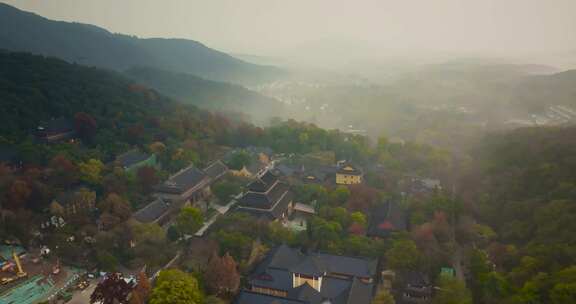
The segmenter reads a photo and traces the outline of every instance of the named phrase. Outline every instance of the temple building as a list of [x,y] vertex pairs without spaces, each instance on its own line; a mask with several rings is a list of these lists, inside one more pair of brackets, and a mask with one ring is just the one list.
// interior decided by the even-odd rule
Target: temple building
[[349,304],[369,304],[373,296],[377,261],[362,258],[316,253],[306,255],[295,249],[282,245],[271,250],[267,256],[250,277],[248,289],[241,292],[234,303],[239,304],[301,303],[308,304],[334,303]]
[[62,117],[61,118],[53,119],[46,122],[41,123],[37,128],[35,134],[36,137],[39,141],[47,143],[51,143],[64,141],[72,139],[76,134],[73,121]]
[[336,184],[343,185],[349,185],[358,184],[362,183],[363,179],[363,174],[361,170],[349,163],[344,163],[337,169],[336,174]]
[[192,165],[180,171],[161,184],[155,187],[155,197],[163,199],[164,201],[176,203],[178,207],[187,204],[194,204],[199,201],[204,199],[211,195],[210,187],[209,187],[212,180],[208,174]]
[[258,217],[264,217],[270,220],[284,220],[292,213],[294,206],[292,199],[292,195],[287,184],[280,181],[277,176],[269,171],[265,172],[248,185],[248,191],[239,199],[238,204],[237,211],[249,213]]
[[122,168],[125,172],[130,173],[136,173],[138,169],[147,166],[155,168],[159,165],[155,154],[150,154],[142,152],[138,149],[134,149],[120,155],[116,159],[115,164]]

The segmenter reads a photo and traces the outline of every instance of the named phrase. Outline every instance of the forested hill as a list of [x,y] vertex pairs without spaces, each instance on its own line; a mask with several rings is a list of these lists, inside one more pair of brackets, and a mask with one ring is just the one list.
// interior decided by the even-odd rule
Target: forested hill
[[59,59],[20,53],[0,52],[0,103],[3,109],[0,113],[0,118],[2,122],[1,135],[7,137],[18,137],[25,136],[43,121],[60,117],[73,117],[76,112],[89,112],[98,122],[110,122],[112,116],[122,113],[124,122],[135,122],[154,113],[163,113],[176,104],[147,88],[133,85],[131,81],[113,72],[70,64]]
[[0,48],[16,51],[24,51],[62,58],[66,61],[118,70],[123,70],[137,66],[150,66],[166,70],[193,74],[208,79],[241,83],[251,83],[270,79],[280,75],[281,71],[276,68],[251,64],[210,48],[196,41],[181,39],[140,39],[136,37],[110,33],[106,30],[92,25],[56,21],[50,20],[32,13],[25,12],[0,2]]
[[[115,72],[68,63],[59,59],[27,54],[0,51],[0,120],[2,124],[0,131],[0,147],[8,145],[16,148],[21,159],[26,162],[42,164],[64,148],[71,155],[86,155],[108,161],[113,156],[126,151],[132,146],[148,144],[155,141],[184,142],[186,138],[192,142],[210,141],[202,147],[209,147],[215,140],[229,129],[226,119],[220,115],[211,113],[190,105],[183,105],[127,78]],[[80,135],[85,145],[75,147],[68,145],[47,145],[35,144],[34,131],[37,127],[50,120],[61,118],[74,122],[77,133],[79,125],[88,132]]]
[[190,74],[172,72],[151,68],[140,67],[130,69],[124,73],[131,78],[142,84],[158,90],[160,93],[178,100],[186,104],[193,104],[204,108],[222,111],[230,111],[243,113],[253,119],[267,121],[270,117],[277,116],[281,113],[282,104],[275,99],[269,98],[239,86],[231,84],[206,80]]
[[558,128],[540,128],[519,129],[505,133],[488,136],[476,150],[475,172],[468,180],[466,192],[475,192],[474,196],[478,198],[476,212],[481,223],[489,224],[495,231],[494,239],[485,246],[487,256],[493,264],[495,272],[482,266],[483,255],[474,255],[470,262],[472,288],[478,303],[574,303],[576,270],[576,195],[576,127]]
[[499,191],[493,195],[506,193],[506,197],[513,199],[540,198],[570,198],[570,195],[561,196],[561,188],[576,181],[576,127],[555,128],[536,127],[532,128],[523,128],[499,134],[494,134],[487,137],[477,151],[479,164],[487,175],[507,193]]
[[550,75],[544,75],[528,77],[523,81],[518,84],[515,88],[515,96],[513,100],[518,104],[537,110],[540,110],[544,107],[561,104],[573,106],[576,106],[576,70],[569,70],[563,72]]

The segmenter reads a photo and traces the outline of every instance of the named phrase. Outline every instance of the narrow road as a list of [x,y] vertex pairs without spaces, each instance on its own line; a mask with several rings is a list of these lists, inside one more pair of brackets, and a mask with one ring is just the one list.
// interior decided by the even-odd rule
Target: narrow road
[[180,257],[183,251],[179,250],[173,259],[172,259],[160,269],[154,273],[154,275],[149,279],[151,282],[154,281],[161,271],[168,268],[172,267],[177,261]]
[[97,285],[97,280],[93,280],[87,288],[81,291],[75,292],[71,300],[66,303],[68,304],[86,304],[90,303],[90,297]]
[[205,221],[204,225],[193,235],[197,237],[202,237],[204,234],[220,215],[226,214],[230,209],[242,195],[244,193],[239,193],[241,194],[236,195],[228,204],[224,206],[216,205],[214,207],[217,211],[216,215],[215,213],[206,223]]
[[462,264],[462,250],[460,245],[456,243],[455,244],[456,248],[452,257],[452,267],[454,268],[456,277],[458,280],[465,283],[465,279],[464,272]]

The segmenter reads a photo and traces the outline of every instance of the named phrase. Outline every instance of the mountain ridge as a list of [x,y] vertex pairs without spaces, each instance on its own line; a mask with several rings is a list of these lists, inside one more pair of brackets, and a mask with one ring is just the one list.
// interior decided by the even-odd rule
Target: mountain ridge
[[8,50],[29,52],[41,55],[58,57],[70,62],[122,71],[133,67],[146,66],[183,73],[187,73],[212,80],[246,84],[247,83],[262,82],[279,77],[284,73],[279,68],[249,63],[217,50],[212,49],[197,41],[179,38],[143,38],[122,34],[114,33],[95,25],[75,22],[55,21],[31,12],[27,12],[0,2],[0,47]]

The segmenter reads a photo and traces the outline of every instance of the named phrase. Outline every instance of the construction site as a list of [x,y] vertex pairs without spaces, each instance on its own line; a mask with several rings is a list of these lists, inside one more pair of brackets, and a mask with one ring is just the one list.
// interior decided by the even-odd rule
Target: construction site
[[37,253],[26,252],[22,247],[15,245],[0,245],[0,303],[5,304],[32,304],[56,299],[58,295],[65,294],[67,289],[72,286],[80,277],[83,272],[82,270],[62,266],[59,259],[49,259],[42,256],[39,250]]

